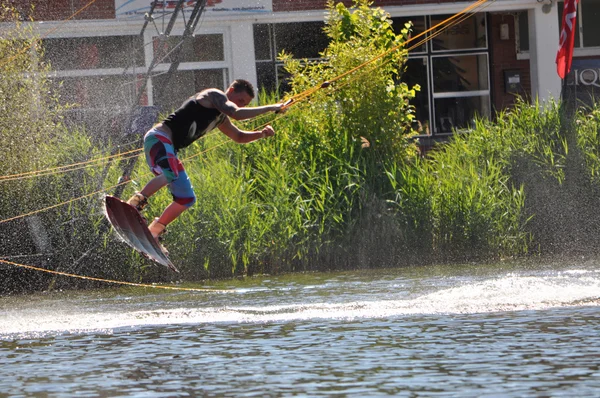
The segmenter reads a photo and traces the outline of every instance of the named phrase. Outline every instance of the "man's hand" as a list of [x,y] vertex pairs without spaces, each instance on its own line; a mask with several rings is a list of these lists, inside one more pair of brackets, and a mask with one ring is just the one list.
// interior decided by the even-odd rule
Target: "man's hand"
[[286,112],[289,106],[293,101],[292,99],[286,101],[285,102],[273,105],[275,109],[274,110],[275,114],[276,113],[282,114]]
[[268,125],[261,131],[263,135],[263,138],[270,137],[274,136],[275,133],[273,128],[271,127],[273,126]]

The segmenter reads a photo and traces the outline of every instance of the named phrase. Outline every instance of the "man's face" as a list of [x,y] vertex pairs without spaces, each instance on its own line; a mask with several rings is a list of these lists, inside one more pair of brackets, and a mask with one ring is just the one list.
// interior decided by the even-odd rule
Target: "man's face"
[[228,99],[239,107],[241,108],[246,106],[251,102],[253,98],[247,93],[244,91],[237,92],[233,90],[228,90],[227,95]]

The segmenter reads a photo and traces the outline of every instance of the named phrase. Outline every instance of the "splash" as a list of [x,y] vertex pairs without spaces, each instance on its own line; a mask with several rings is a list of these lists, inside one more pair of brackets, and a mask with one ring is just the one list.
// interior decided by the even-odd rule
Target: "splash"
[[[333,293],[328,299],[314,302],[314,297],[301,297],[307,291],[314,291],[315,286],[296,288],[296,304],[284,303],[290,290],[289,286],[266,293],[263,287],[240,289],[239,305],[214,305],[203,307],[201,303],[189,301],[174,304],[163,296],[155,296],[146,302],[131,304],[106,305],[94,308],[92,303],[75,303],[52,310],[39,307],[22,310],[17,309],[0,312],[0,339],[20,337],[37,337],[65,333],[111,333],[116,329],[158,325],[220,323],[260,323],[317,320],[357,320],[365,318],[390,318],[410,315],[465,314],[535,310],[574,306],[596,306],[600,304],[600,276],[598,271],[572,270],[548,275],[534,275],[526,276],[510,274],[477,282],[454,281],[452,286],[423,294],[418,293],[398,299],[390,299],[398,288],[397,281],[391,280],[373,290],[373,284],[366,283],[361,288],[360,300],[339,301],[339,295],[347,286],[340,282],[336,287],[328,283],[315,287]],[[256,301],[255,294],[260,294],[265,304]],[[282,295],[274,304],[272,297],[278,294]]]

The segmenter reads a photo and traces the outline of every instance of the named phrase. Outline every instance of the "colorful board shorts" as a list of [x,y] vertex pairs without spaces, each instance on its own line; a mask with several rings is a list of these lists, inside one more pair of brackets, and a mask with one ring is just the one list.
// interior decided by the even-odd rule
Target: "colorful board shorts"
[[163,174],[166,178],[168,182],[168,187],[176,203],[189,207],[195,203],[196,197],[192,187],[191,182],[181,162],[177,157],[176,152],[170,139],[161,131],[157,129],[150,129],[144,137],[144,150],[147,163],[153,173],[157,176]]

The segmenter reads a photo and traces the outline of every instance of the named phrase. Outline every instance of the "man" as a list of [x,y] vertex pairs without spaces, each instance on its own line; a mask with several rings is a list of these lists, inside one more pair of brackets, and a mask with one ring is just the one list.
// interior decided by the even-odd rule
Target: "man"
[[269,125],[260,131],[242,131],[232,124],[230,118],[237,120],[249,119],[268,112],[279,112],[284,110],[284,103],[264,106],[245,108],[255,96],[254,89],[248,81],[239,78],[231,84],[226,92],[213,88],[202,91],[191,97],[178,109],[146,133],[144,140],[144,150],[147,162],[155,176],[144,188],[129,199],[128,203],[141,211],[147,205],[147,199],[167,184],[174,200],[164,211],[160,217],[154,219],[148,228],[156,240],[164,231],[166,226],[195,203],[196,197],[189,178],[181,162],[177,157],[177,151],[186,147],[216,127],[236,143],[247,143],[274,135],[274,129]]

